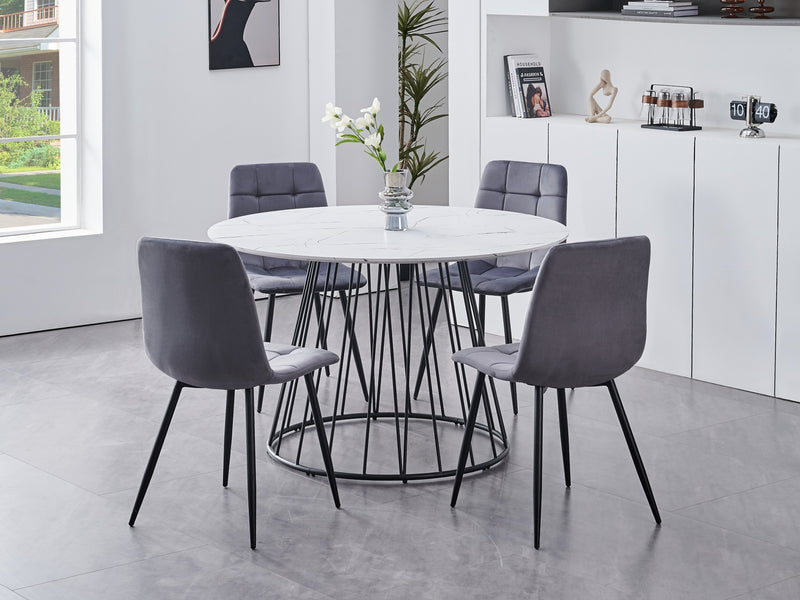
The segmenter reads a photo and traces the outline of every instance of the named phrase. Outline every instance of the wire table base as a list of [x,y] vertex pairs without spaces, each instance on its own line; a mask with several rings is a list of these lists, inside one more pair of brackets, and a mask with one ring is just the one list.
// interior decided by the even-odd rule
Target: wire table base
[[[346,316],[339,354],[341,359],[330,399],[320,395],[337,478],[370,481],[408,481],[454,477],[470,396],[468,376],[463,366],[452,363],[449,355],[463,347],[457,316],[457,307],[447,263],[436,263],[445,298],[434,307],[429,295],[439,290],[429,285],[426,264],[411,264],[408,283],[401,282],[401,265],[379,264],[376,275],[362,263],[350,265],[353,274],[344,304]],[[310,475],[326,475],[319,456],[313,456],[315,444],[304,445],[306,430],[314,425],[307,399],[298,397],[296,384],[282,386],[267,444],[268,455],[279,463]],[[310,262],[292,344],[325,346],[324,332],[330,332],[333,291],[325,289],[320,293],[316,283],[321,269],[325,270],[323,281],[335,281],[338,264]],[[483,404],[483,422],[478,424],[466,472],[484,471],[503,460],[508,455],[508,440],[495,388],[490,379],[489,391],[484,391],[479,401]],[[472,346],[484,343],[481,323],[465,260],[458,263],[469,342]],[[357,321],[366,313],[370,340],[358,340],[358,347],[370,349],[363,353],[366,382],[348,387],[348,379],[354,364]],[[441,307],[447,317],[447,352],[439,352],[433,325]],[[427,401],[412,398],[412,382],[418,374],[425,384]],[[439,363],[452,367],[456,389],[452,389],[453,376],[445,377]],[[365,293],[360,293],[356,284],[363,276],[367,279]],[[321,308],[312,319],[313,305],[321,301]],[[360,392],[361,397],[347,398],[351,390]]]

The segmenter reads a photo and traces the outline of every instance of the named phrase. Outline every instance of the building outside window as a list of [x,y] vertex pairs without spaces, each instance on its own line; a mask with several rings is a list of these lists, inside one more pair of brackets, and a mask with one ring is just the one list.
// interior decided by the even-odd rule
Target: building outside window
[[4,12],[0,13],[0,236],[54,229],[78,227],[78,177],[80,138],[78,127],[78,72],[79,40],[77,23],[80,0],[11,0],[1,4]]
[[33,90],[37,90],[41,95],[38,104],[40,108],[47,108],[52,107],[52,86],[53,64],[50,60],[45,62],[37,62],[33,63],[33,69],[32,84]]

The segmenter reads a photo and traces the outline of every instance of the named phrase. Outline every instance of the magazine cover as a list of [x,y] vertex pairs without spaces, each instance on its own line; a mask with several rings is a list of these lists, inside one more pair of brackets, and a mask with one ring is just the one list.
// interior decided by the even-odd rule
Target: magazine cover
[[516,73],[517,89],[522,102],[523,117],[528,118],[546,117],[551,116],[551,109],[549,96],[547,90],[546,81],[543,64],[537,55],[518,55],[513,57],[514,71]]

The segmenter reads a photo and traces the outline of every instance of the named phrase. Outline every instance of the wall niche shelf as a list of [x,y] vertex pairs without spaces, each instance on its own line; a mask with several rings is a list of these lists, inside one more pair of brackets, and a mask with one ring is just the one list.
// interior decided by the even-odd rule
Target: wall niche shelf
[[618,21],[672,23],[687,25],[714,25],[752,27],[767,27],[796,26],[800,25],[800,18],[790,17],[772,17],[765,19],[758,19],[746,17],[731,19],[713,14],[703,14],[696,16],[675,18],[667,17],[652,17],[628,15],[623,15],[618,11],[583,11],[581,12],[554,12],[549,15],[554,18],[611,20]]

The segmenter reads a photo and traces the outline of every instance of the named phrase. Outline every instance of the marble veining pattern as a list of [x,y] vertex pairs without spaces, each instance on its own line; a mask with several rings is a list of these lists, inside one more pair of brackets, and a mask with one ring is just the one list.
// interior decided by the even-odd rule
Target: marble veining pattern
[[347,262],[409,263],[439,262],[507,255],[548,248],[566,239],[569,230],[558,222],[535,216],[485,209],[433,206],[417,206],[408,214],[409,230],[400,232],[383,230],[384,216],[377,206],[337,206],[288,210],[253,214],[217,223],[208,230],[208,237],[214,241],[226,243],[248,253],[282,258]]

